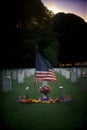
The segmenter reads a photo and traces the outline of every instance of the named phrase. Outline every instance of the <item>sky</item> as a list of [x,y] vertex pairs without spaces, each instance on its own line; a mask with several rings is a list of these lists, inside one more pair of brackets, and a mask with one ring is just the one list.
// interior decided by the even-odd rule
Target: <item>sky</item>
[[41,0],[46,7],[50,10],[54,12],[55,14],[60,12],[71,13],[72,13],[79,16],[85,20],[87,23],[87,0]]

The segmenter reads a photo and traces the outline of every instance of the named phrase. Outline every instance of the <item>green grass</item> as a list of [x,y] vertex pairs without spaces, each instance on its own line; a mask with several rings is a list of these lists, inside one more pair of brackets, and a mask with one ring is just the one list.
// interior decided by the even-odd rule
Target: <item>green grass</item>
[[61,84],[64,88],[65,95],[71,95],[72,99],[72,101],[67,103],[63,103],[47,104],[39,104],[41,103],[35,104],[23,104],[17,103],[17,98],[20,96],[25,96],[25,87],[27,87],[27,85],[30,89],[30,98],[38,98],[41,96],[39,92],[39,88],[41,84],[38,84],[36,87],[34,84],[33,80],[33,76],[27,79],[25,79],[23,84],[18,84],[17,80],[15,81],[12,80],[12,92],[10,92],[6,93],[2,92],[1,83],[0,86],[0,123],[1,121],[0,128],[8,128],[12,130],[39,130],[43,129],[48,130],[78,130],[81,128],[83,129],[87,122],[87,93],[83,93],[81,90],[82,84],[82,78],[78,79],[77,83],[71,83],[70,80],[65,79],[65,78],[58,74],[57,75],[58,83],[56,84],[48,83],[51,87],[52,88],[52,92],[49,95],[49,97],[57,98],[58,96],[59,90],[59,86],[61,86]]

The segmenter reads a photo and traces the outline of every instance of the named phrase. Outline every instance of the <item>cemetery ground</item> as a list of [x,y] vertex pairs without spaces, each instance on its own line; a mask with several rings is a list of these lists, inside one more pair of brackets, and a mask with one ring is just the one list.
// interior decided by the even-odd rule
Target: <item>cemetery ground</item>
[[22,104],[17,102],[17,98],[20,96],[25,96],[25,88],[28,86],[30,90],[30,99],[39,98],[41,95],[39,91],[40,84],[35,85],[33,79],[34,81],[34,77],[32,76],[24,80],[24,83],[20,84],[19,84],[17,80],[12,80],[12,92],[2,92],[1,83],[1,78],[0,81],[0,130],[1,128],[3,129],[16,130],[61,130],[79,130],[80,128],[83,129],[86,127],[87,127],[87,92],[83,92],[81,91],[82,83],[82,78],[80,77],[76,83],[70,83],[72,82],[68,79],[65,79],[64,77],[59,74],[57,74],[58,83],[57,84],[53,84],[49,82],[48,83],[51,87],[52,91],[49,95],[49,97],[56,98],[58,97],[59,87],[59,86],[63,86],[64,88],[64,94],[66,95],[70,95],[73,101],[64,103],[64,102],[59,103],[45,104],[38,103],[26,104]]

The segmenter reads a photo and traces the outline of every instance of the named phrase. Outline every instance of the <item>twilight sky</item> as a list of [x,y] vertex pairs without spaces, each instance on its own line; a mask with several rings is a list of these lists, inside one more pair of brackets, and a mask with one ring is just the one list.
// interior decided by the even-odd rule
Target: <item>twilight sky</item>
[[87,0],[41,0],[46,7],[50,10],[51,10],[55,13],[62,12],[68,13],[72,13],[77,15],[81,17],[87,22]]

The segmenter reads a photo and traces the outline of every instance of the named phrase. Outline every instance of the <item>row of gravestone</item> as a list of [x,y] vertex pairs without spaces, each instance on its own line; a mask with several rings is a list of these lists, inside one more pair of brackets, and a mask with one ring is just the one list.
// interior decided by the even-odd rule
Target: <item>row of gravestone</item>
[[[11,82],[12,78],[14,80],[18,80],[18,83],[24,83],[24,79],[25,79],[31,76],[32,75],[34,75],[35,69],[33,68],[29,69],[31,68],[27,69],[17,69],[7,70],[9,69],[5,70],[2,70],[1,75],[2,73],[2,89],[5,93],[6,92],[12,91],[12,86]],[[78,82],[77,81],[77,79],[81,77],[82,77],[82,86],[83,90],[87,91],[87,75],[86,77],[87,72],[87,68],[83,67],[85,68],[80,67],[82,68],[55,68],[55,71],[62,75],[63,76],[67,79],[70,79],[72,83]]]
[[57,72],[67,79],[71,79],[70,80],[72,83],[76,83],[80,77],[81,79],[82,77],[82,89],[81,87],[82,91],[87,91],[87,67],[82,67],[76,68],[72,67],[74,68],[61,68],[55,69]]
[[14,69],[8,70],[10,69],[3,70],[1,71],[2,83],[2,90],[3,92],[7,92],[12,91],[12,85],[11,81],[14,80],[18,80],[19,85],[20,84],[24,83],[24,79],[25,79],[33,75],[34,75],[35,69],[33,68],[29,69]]
[[84,76],[87,72],[87,68],[83,68],[82,67],[78,68],[56,68],[55,70],[60,74],[67,79],[70,79],[72,83],[73,82],[76,82],[78,78],[82,77],[83,74]]
[[24,78],[24,79],[29,77],[34,74],[35,69],[33,68],[29,68],[31,69],[8,69],[2,70],[1,75],[2,73],[2,78],[5,77],[9,77],[14,80],[18,79],[18,77],[23,76]]

